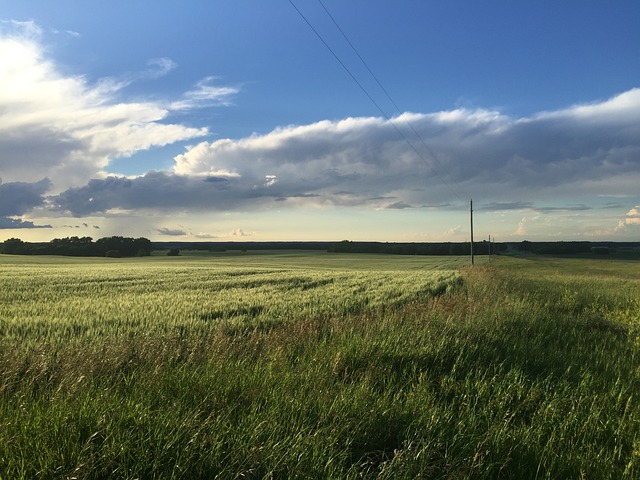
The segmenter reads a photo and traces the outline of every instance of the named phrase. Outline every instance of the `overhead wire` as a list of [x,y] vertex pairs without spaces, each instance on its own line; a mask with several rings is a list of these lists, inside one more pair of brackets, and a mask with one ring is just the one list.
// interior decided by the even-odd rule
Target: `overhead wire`
[[[400,115],[404,113],[378,78],[358,51],[347,35],[321,0],[317,0],[327,15],[368,72],[393,106]],[[424,140],[422,136],[408,119],[403,119],[434,161],[445,175],[452,177],[452,175],[436,154]],[[460,185],[456,183],[460,193],[468,198],[470,196]],[[443,181],[445,180],[439,175]]]
[[[456,197],[464,202],[469,195],[457,184],[459,191],[456,191],[450,183],[446,181],[443,175],[434,168],[407,137],[367,90],[364,86],[350,70],[324,38],[295,4],[292,0],[288,1],[304,21],[347,73],[365,95],[373,104],[381,114],[400,136],[415,154],[440,180]],[[367,64],[339,25],[322,2],[318,0],[324,10],[368,71],[399,113],[402,113],[398,106]],[[447,175],[451,176],[430,147],[429,147],[409,121],[405,119],[407,124],[425,148],[435,160],[439,166]]]

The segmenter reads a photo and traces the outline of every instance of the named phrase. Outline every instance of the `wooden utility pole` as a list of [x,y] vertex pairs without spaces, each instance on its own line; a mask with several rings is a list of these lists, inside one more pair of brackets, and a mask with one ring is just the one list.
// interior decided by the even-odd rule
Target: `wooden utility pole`
[[470,245],[471,265],[474,265],[474,240],[473,233],[474,235],[473,228],[473,203],[471,198],[470,203],[470,221],[471,231],[470,238],[471,240]]

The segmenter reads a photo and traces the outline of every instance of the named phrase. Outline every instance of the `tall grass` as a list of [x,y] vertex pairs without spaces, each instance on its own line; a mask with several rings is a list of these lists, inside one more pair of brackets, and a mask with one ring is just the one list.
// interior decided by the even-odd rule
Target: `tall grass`
[[[358,309],[346,309],[338,302],[326,310],[306,310],[304,315],[260,329],[198,328],[156,328],[67,333],[63,341],[33,329],[34,337],[23,344],[15,335],[5,335],[0,342],[0,477],[5,478],[552,478],[638,478],[640,474],[640,326],[640,276],[634,263],[605,267],[599,275],[582,275],[592,265],[503,259],[498,265],[463,270],[463,283],[435,291],[430,295],[421,289],[393,304],[370,302]],[[111,290],[115,302],[133,288],[152,289],[134,281]],[[317,278],[299,271],[292,278]],[[247,277],[265,278],[265,271]]]

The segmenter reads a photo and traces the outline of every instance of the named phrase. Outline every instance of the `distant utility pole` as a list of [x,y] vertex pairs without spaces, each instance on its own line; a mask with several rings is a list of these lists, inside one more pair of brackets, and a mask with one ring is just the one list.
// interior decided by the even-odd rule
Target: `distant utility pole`
[[470,249],[471,261],[471,265],[474,265],[474,238],[473,233],[474,235],[473,228],[473,202],[471,198],[470,203],[470,216],[471,236]]

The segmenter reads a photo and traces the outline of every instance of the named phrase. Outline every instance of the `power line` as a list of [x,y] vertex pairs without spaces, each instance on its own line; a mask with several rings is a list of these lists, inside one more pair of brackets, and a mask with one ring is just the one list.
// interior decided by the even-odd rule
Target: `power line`
[[[455,196],[464,201],[442,175],[436,171],[433,167],[417,150],[413,145],[386,114],[346,66],[323,38],[295,5],[292,0],[289,0],[291,4],[328,49],[348,73],[365,94],[371,100],[381,113],[429,169],[431,169],[452,192]],[[331,14],[322,2],[322,0],[318,1],[367,70],[394,106],[401,116],[402,112],[396,103],[381,83]],[[440,161],[436,154],[426,143],[422,137],[416,130],[407,118],[406,122],[428,152],[439,166],[447,175],[452,176]],[[470,242],[471,264],[474,264],[473,208],[473,201],[467,193],[469,199],[470,211]],[[455,181],[456,186],[463,195],[467,192]]]
[[[321,0],[317,1],[322,7],[335,26],[361,62],[374,80],[400,115],[403,112],[377,77],[338,23]],[[452,175],[439,159],[433,150],[429,147],[410,121],[405,119],[406,124],[408,125],[414,134],[420,141],[423,146],[445,174],[451,177]],[[460,185],[456,183],[460,193],[467,197],[471,197]],[[443,180],[442,176],[438,175]]]
[[318,2],[322,7],[331,20],[338,30],[365,67],[370,74],[397,110],[400,111],[399,107],[396,104],[393,100],[390,95],[381,83],[365,61],[359,53],[346,34],[326,7],[321,0],[318,0]]
[[313,26],[310,22],[291,0],[289,2],[303,19],[309,27],[316,35],[324,45],[362,91],[376,107],[381,113],[384,117],[388,119],[388,118],[384,111],[368,92],[355,76],[343,62],[321,35]]
[[[315,34],[361,90],[374,105],[382,115],[403,139],[411,149],[424,163],[459,200],[466,201],[463,189],[458,185],[458,189],[463,193],[463,197],[446,181],[442,174],[435,169],[409,140],[371,95],[362,84],[339,57],[327,42],[307,18],[298,8],[292,0],[289,0],[289,2],[308,26]],[[321,1],[319,0],[320,3],[333,22],[372,76],[399,112],[402,113],[396,104],[350,41],[344,32],[340,27]],[[446,169],[442,166],[434,152],[429,148],[412,125],[405,120],[417,137],[419,138],[423,145],[446,173]]]

